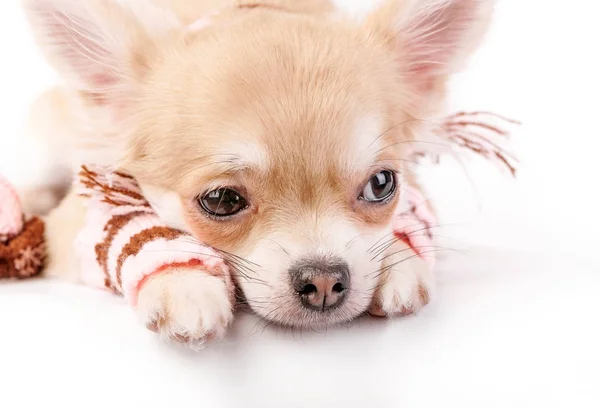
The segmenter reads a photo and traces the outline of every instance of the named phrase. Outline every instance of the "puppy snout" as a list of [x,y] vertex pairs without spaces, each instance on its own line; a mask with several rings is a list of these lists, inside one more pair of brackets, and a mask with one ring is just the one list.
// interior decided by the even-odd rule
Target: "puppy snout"
[[350,285],[350,276],[348,264],[340,260],[309,260],[298,263],[290,269],[293,289],[299,296],[304,307],[313,310],[324,311],[336,308],[342,304]]

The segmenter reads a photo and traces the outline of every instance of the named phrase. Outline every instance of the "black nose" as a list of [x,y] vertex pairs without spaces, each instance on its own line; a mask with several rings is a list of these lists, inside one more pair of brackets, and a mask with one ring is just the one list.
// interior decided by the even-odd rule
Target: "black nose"
[[310,259],[299,262],[292,267],[289,271],[291,276],[292,286],[295,291],[299,296],[304,307],[314,310],[325,311],[335,308],[342,304],[346,294],[350,286],[350,277],[348,264],[341,260],[324,258],[322,259]]

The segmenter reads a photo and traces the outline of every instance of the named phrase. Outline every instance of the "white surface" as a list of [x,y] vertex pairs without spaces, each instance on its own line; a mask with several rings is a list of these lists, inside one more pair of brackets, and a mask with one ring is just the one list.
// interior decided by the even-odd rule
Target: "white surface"
[[[388,407],[530,407],[600,407],[600,258],[596,250],[600,200],[594,190],[600,167],[597,157],[600,141],[597,120],[600,64],[598,50],[600,5],[586,0],[566,2],[500,0],[495,27],[465,75],[459,76],[454,87],[455,109],[493,110],[525,122],[516,139],[523,166],[517,182],[505,180],[484,164],[473,162],[473,176],[483,208],[480,213],[472,189],[451,163],[428,173],[446,223],[459,226],[446,231],[460,247],[475,243],[488,248],[469,248],[468,256],[454,255],[440,265],[438,299],[419,316],[384,323],[370,319],[322,334],[294,333],[262,325],[252,316],[241,317],[227,342],[195,355],[159,344],[137,322],[121,300],[92,290],[46,282],[0,284],[0,407],[33,407],[60,404],[65,407],[108,406],[296,407],[364,404]],[[16,0],[0,3],[0,111],[5,131],[0,137],[0,171],[15,170],[15,161],[29,160],[19,152],[18,134],[28,103],[54,78],[31,43]]]
[[3,329],[0,344],[0,405],[8,407],[33,407],[59,404],[64,407],[155,407],[164,406],[235,407],[315,407],[336,406],[421,407],[459,406],[466,407],[597,407],[600,400],[600,333],[598,329],[600,265],[548,257],[543,258],[480,250],[467,257],[458,257],[441,265],[438,299],[418,316],[386,322],[369,318],[322,333],[299,333],[277,328],[267,328],[252,315],[240,316],[228,341],[196,354],[159,343],[151,333],[141,329],[121,300],[93,290],[44,282],[0,285],[0,324]]

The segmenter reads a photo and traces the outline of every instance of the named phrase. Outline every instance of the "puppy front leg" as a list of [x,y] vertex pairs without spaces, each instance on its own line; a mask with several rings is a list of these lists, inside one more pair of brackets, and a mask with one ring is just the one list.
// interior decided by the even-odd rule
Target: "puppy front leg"
[[47,250],[47,256],[46,265],[42,275],[47,277],[76,282],[81,281],[82,275],[81,265],[78,261],[77,255],[74,250],[74,244],[79,233],[84,224],[86,215],[86,208],[84,204],[84,200],[72,190],[61,202],[59,206],[54,209],[44,218],[45,224],[45,235]]
[[382,264],[377,287],[369,313],[378,316],[387,316],[411,314],[429,303],[432,295],[435,283],[433,272],[436,251],[431,230],[437,223],[436,217],[422,193],[415,180],[411,178],[410,183],[404,186],[405,202],[406,208],[395,218],[393,227],[397,240],[382,256],[381,260]]
[[[101,219],[102,214],[89,214],[83,198],[72,191],[62,203],[46,217],[46,237],[48,248],[48,263],[44,272],[45,276],[77,282],[82,281],[89,286],[108,289],[115,293],[123,294],[147,327],[164,337],[198,348],[209,340],[223,337],[233,317],[233,284],[228,271],[219,256],[208,249],[194,244],[191,238],[183,236],[177,239],[169,240],[170,229],[148,228],[149,234],[144,234],[142,227],[137,226],[136,219],[133,215],[128,224],[121,225],[121,235],[116,234],[110,246],[98,245],[106,242],[107,233],[119,223],[109,224],[107,230],[95,225],[90,219]],[[129,242],[130,256],[124,256],[121,251],[123,242]],[[128,235],[128,229],[137,227],[141,235]],[[142,236],[149,236],[153,241],[143,243]],[[98,259],[104,260],[101,266]]]
[[233,319],[233,302],[231,296],[231,290],[226,281],[220,277],[214,276],[199,267],[178,267],[174,266],[150,278],[140,288],[135,307],[138,315],[147,328],[158,333],[163,338],[186,344],[195,349],[200,348],[208,341],[222,338]]
[[95,252],[101,257],[99,272],[105,271],[103,285],[113,291],[122,294],[135,310],[144,325],[165,339],[183,343],[195,349],[201,348],[208,340],[223,338],[233,318],[234,296],[234,286],[229,269],[219,254],[199,244],[191,237],[177,230],[162,226],[148,226],[144,221],[154,219],[155,215],[141,215],[135,216],[130,214],[131,220],[127,224],[127,218],[114,218],[108,227],[109,235],[104,237],[106,243],[110,238],[111,227],[118,227],[120,222],[124,224],[119,233],[115,234],[110,246],[97,246]]
[[382,258],[381,270],[377,287],[369,313],[376,316],[389,317],[396,315],[407,315],[417,311],[429,303],[432,296],[435,284],[434,276],[427,263],[415,253],[405,241],[400,240],[389,248]]

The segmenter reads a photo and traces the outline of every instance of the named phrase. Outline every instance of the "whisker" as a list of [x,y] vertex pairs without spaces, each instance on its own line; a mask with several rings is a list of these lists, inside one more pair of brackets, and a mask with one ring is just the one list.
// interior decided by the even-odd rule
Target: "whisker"
[[399,237],[395,236],[385,244],[379,248],[371,259],[371,261],[375,260],[376,258],[386,251],[396,243],[401,240]]
[[247,263],[256,267],[260,267],[262,266],[258,264],[247,259],[232,253],[226,251],[221,249],[215,248],[215,251],[225,254],[227,256],[232,257],[241,262]]
[[215,258],[223,260],[225,260],[225,259],[217,255],[213,255],[213,254],[191,251],[176,249],[151,249],[153,250],[148,250],[148,252],[175,252],[189,254],[203,256]]
[[368,233],[367,233],[364,233],[356,235],[353,239],[352,239],[345,245],[345,249],[344,253],[348,251],[349,250],[351,245],[358,239],[361,237],[369,235],[373,235]]
[[389,236],[395,234],[395,231],[393,231],[390,233],[385,235],[376,241],[368,250],[369,253],[373,248],[376,245],[384,239]]
[[512,119],[506,117],[489,111],[485,111],[467,112],[463,111],[455,114],[448,118],[449,120],[453,118],[468,116],[472,116],[483,115],[491,116],[506,122],[509,123],[516,125],[522,125],[522,122]]
[[269,241],[277,245],[286,255],[290,256],[290,253],[279,243],[272,239],[266,238],[261,238],[259,241],[259,242],[265,240]]
[[[241,264],[245,264],[252,265],[257,267],[261,267],[261,266],[240,256],[234,254],[218,248],[210,247],[213,251],[226,256],[233,258]],[[202,246],[207,246],[193,236],[188,236],[186,242]],[[225,257],[222,258],[225,259]]]
[[[452,250],[448,248],[443,248],[441,249],[437,249],[426,251],[424,251],[419,254],[414,254],[394,263],[373,272],[367,275],[369,277],[373,275],[375,273],[379,272],[378,274],[373,277],[373,279],[376,279],[394,267],[404,262],[414,258],[416,257],[420,257],[425,254],[431,253],[440,252],[444,250]],[[456,251],[459,252],[460,254],[460,251]]]
[[[379,255],[400,239],[400,238],[395,235],[397,232],[395,231],[385,236],[394,235],[393,237],[386,241],[376,246],[375,247],[375,243],[368,251],[368,253],[378,253],[370,260],[373,260]],[[410,225],[406,226],[405,228],[418,227],[422,227],[412,231],[407,232],[403,231],[402,233],[408,237],[416,236],[418,235],[412,235],[418,232],[427,231],[431,229],[437,228],[441,228],[453,224],[441,224],[429,225],[424,227],[423,228],[423,223],[417,223]],[[431,235],[433,238],[433,234],[427,234],[428,236]],[[376,242],[376,244],[381,241],[381,239]]]
[[[426,245],[424,246],[419,246],[409,247],[402,250],[397,251],[387,255],[376,261],[378,262],[382,262],[386,259],[404,252],[416,249],[425,249],[430,248],[434,249],[447,250],[453,252],[462,252],[459,250],[445,247],[432,245]],[[426,252],[421,252],[421,254],[425,253]]]
[[385,150],[397,145],[405,144],[410,143],[416,143],[429,144],[441,146],[448,148],[452,148],[454,146],[450,144],[439,143],[441,142],[427,141],[411,140],[407,140],[405,141],[401,141],[390,144],[382,148],[375,152],[376,154],[380,153]]

